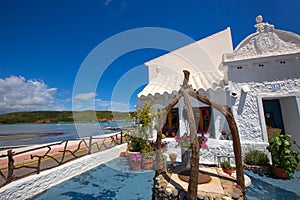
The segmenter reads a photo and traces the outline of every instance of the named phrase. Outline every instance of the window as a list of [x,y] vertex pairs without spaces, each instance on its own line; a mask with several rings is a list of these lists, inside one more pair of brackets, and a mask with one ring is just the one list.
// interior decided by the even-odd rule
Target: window
[[177,134],[179,127],[179,121],[178,112],[178,108],[173,108],[168,114],[166,122],[163,128],[163,129],[162,133],[167,137],[175,137]]
[[197,131],[200,132],[207,132],[209,128],[210,122],[211,112],[211,108],[209,107],[203,107],[199,108],[193,108],[194,114],[196,125]]

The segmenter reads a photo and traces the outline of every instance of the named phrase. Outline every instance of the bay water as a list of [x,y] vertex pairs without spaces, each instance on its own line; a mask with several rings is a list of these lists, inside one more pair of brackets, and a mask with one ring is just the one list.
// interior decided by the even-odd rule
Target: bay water
[[[63,123],[41,124],[0,124],[0,135],[12,135],[9,139],[0,139],[0,147],[25,146],[29,145],[50,143],[73,139],[78,138],[108,134],[121,131],[116,128],[120,128],[132,125],[132,121],[115,121],[113,122],[91,122],[69,123]],[[36,137],[17,138],[12,136],[19,134],[36,134]],[[48,135],[44,136],[45,133],[51,133]],[[58,132],[60,134],[54,134]],[[42,136],[38,136],[39,133]]]

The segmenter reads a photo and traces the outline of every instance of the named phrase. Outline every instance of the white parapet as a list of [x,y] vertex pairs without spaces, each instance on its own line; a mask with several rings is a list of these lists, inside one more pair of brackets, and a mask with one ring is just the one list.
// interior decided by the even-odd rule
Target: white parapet
[[105,163],[118,157],[121,151],[125,150],[128,144],[123,144],[113,148],[93,154],[85,156],[69,162],[60,166],[53,168],[49,170],[43,171],[39,174],[32,175],[19,180],[13,182],[1,188],[0,189],[0,195],[1,199],[5,200],[18,199],[24,199],[29,198],[48,189],[53,186],[84,172],[89,170],[101,164]]

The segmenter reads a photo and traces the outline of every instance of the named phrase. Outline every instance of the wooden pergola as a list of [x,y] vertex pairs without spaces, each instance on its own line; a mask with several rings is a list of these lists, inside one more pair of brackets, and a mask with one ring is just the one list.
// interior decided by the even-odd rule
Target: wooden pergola
[[161,172],[158,167],[160,163],[161,151],[162,129],[166,121],[167,115],[171,110],[178,102],[182,97],[187,111],[187,117],[189,125],[190,131],[190,136],[192,144],[192,154],[190,162],[190,176],[188,190],[188,200],[197,200],[197,192],[199,165],[199,153],[200,149],[197,137],[197,132],[196,125],[192,108],[189,98],[190,96],[195,98],[201,102],[212,107],[216,109],[224,115],[228,123],[232,135],[234,155],[235,157],[237,180],[237,184],[242,188],[244,195],[246,190],[245,186],[244,173],[243,169],[241,147],[239,135],[237,126],[232,113],[229,107],[220,103],[212,101],[195,90],[188,83],[190,74],[188,70],[183,70],[184,76],[184,80],[182,85],[180,89],[171,101],[165,108],[162,112],[155,127],[157,131],[157,138],[156,142],[158,151],[156,153],[156,168],[155,177],[159,175]]

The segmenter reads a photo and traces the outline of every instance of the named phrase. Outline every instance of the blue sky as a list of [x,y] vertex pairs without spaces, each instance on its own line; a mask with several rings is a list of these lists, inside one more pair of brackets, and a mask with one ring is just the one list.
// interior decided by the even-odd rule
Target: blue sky
[[[274,24],[276,28],[290,31],[300,34],[299,12],[300,4],[297,0],[293,1],[260,1],[256,0],[250,1],[216,0],[209,1],[195,0],[180,1],[176,0],[154,0],[150,1],[142,0],[59,0],[0,0],[0,113],[19,111],[42,110],[72,110],[72,104],[72,100],[77,100],[86,105],[85,101],[95,102],[95,107],[89,106],[73,107],[78,110],[92,109],[103,110],[133,110],[136,103],[136,95],[143,87],[147,81],[147,68],[141,66],[147,61],[166,53],[166,50],[144,48],[121,55],[105,68],[94,91],[85,91],[75,93],[72,97],[74,83],[77,75],[84,62],[96,47],[115,35],[131,29],[147,27],[159,27],[174,30],[184,34],[196,40],[203,38],[229,27],[231,28],[233,43],[234,47],[247,36],[255,31],[255,17],[260,14],[264,16],[264,21]],[[125,91],[127,87],[131,88],[129,96],[123,97],[120,91]],[[87,84],[96,84],[87,76],[83,83]],[[108,47],[112,50],[121,48],[122,44]],[[133,69],[138,72],[138,76],[130,75]],[[117,86],[118,81],[123,77],[127,78]],[[138,35],[130,43],[138,42]],[[174,48],[182,47],[183,43],[178,43]],[[114,109],[111,102],[115,103]]]

